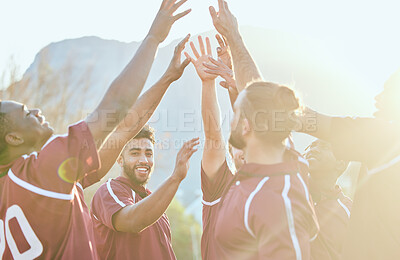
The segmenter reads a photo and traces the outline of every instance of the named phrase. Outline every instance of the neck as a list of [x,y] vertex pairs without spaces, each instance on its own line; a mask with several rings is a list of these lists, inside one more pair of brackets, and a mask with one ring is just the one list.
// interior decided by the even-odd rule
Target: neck
[[0,165],[5,165],[10,163],[24,155],[29,154],[35,151],[35,149],[31,148],[22,147],[18,147],[16,148],[9,148],[7,152],[6,151],[7,155],[0,159]]
[[267,144],[262,143],[259,139],[254,138],[250,138],[247,143],[245,150],[245,157],[246,163],[269,164],[275,164],[283,162],[283,157],[286,147],[283,143]]

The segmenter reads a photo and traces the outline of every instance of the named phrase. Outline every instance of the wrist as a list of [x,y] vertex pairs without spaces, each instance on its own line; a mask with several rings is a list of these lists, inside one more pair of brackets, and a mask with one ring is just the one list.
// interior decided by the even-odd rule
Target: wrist
[[145,40],[151,42],[155,43],[156,44],[160,44],[162,41],[159,40],[158,37],[157,37],[151,33],[150,33],[146,36]]
[[183,180],[184,179],[180,177],[176,174],[175,169],[173,173],[169,178],[169,180],[172,184],[176,184],[179,185]]
[[209,86],[210,85],[215,85],[215,79],[205,79],[207,80],[202,80],[202,84],[205,85]]

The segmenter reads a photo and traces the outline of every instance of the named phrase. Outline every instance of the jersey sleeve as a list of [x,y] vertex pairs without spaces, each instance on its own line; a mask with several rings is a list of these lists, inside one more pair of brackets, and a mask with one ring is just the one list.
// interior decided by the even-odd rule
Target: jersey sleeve
[[228,166],[226,159],[218,170],[215,179],[211,182],[208,177],[204,171],[203,167],[201,167],[201,186],[203,194],[203,201],[206,203],[211,203],[221,198],[222,194],[227,186],[234,177],[231,171]]
[[116,231],[113,225],[112,220],[113,215],[123,208],[130,205],[134,205],[133,195],[116,182],[115,181],[109,180],[99,188],[99,189],[95,194],[92,201],[92,212],[95,217],[106,226],[112,230]]
[[56,136],[52,137],[43,147],[40,152],[31,154],[25,158],[22,167],[26,167],[30,171],[19,171],[25,172],[23,178],[31,184],[40,188],[55,192],[70,193],[73,187],[74,182],[95,171],[100,167],[100,163],[98,154],[94,140],[86,122],[83,121],[69,127],[68,135]]
[[357,161],[365,163],[368,168],[376,167],[394,158],[394,156],[400,153],[400,125],[392,122],[389,122],[373,118],[348,118],[333,117],[331,127],[329,138],[326,141],[330,142],[337,158],[349,161]]

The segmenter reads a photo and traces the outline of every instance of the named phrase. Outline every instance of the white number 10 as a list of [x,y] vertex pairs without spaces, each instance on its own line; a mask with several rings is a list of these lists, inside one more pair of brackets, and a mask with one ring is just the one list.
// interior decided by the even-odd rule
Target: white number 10
[[[17,205],[13,205],[7,209],[5,221],[0,220],[0,259],[2,259],[5,249],[7,241],[9,248],[11,253],[14,259],[33,259],[41,255],[43,251],[43,246],[30,225],[23,212],[21,208]],[[23,252],[24,253],[19,252],[18,248],[10,230],[9,225],[9,221],[15,217],[20,226],[22,232],[24,236],[30,247],[27,251]]]

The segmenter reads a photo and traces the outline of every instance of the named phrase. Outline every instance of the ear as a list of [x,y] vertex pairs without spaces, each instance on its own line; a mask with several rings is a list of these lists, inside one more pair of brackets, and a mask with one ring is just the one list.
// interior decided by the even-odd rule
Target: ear
[[122,155],[120,155],[117,160],[117,164],[118,163],[120,167],[123,167],[123,159]]
[[250,123],[247,118],[244,118],[243,121],[242,135],[244,136],[250,133],[251,132],[251,128]]
[[12,132],[10,133],[9,133],[5,136],[5,140],[8,145],[13,146],[18,146],[23,144],[24,142],[24,140],[18,133]]
[[336,163],[336,165],[335,169],[341,174],[346,170],[347,166],[348,165],[344,162],[346,161],[340,160],[339,159]]

